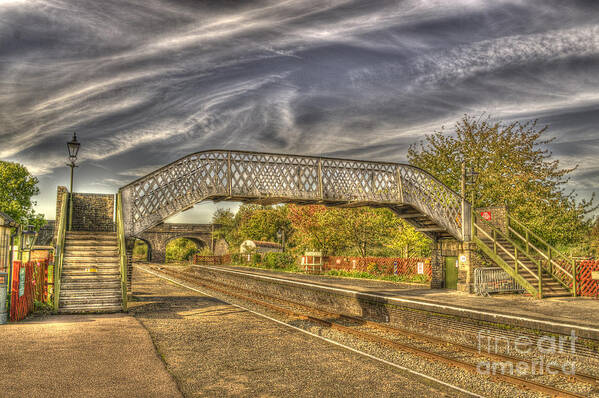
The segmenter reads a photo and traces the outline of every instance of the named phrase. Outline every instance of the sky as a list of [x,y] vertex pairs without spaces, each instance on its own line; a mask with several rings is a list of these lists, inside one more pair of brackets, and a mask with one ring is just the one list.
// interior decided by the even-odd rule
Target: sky
[[[82,144],[75,176],[75,192],[117,193],[118,188],[149,172],[193,152],[209,149],[251,150],[405,162],[409,145],[444,127],[448,132],[464,114],[489,116],[496,120],[538,120],[555,140],[549,148],[564,167],[579,164],[568,187],[584,198],[599,190],[599,1],[545,0],[270,1],[210,1],[108,0],[38,1],[0,0],[0,159],[21,162],[40,180],[37,210],[54,219],[56,185],[68,185],[66,144],[75,130]],[[215,205],[207,202],[172,220],[182,222],[208,222]]]

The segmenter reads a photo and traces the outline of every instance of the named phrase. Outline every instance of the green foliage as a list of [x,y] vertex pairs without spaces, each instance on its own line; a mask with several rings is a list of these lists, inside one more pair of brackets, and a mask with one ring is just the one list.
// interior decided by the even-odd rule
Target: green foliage
[[179,238],[171,241],[167,244],[166,249],[166,261],[186,261],[190,260],[193,255],[198,251],[196,244],[192,241],[188,239],[184,238]]
[[290,253],[284,253],[270,252],[264,254],[262,260],[262,265],[267,268],[276,269],[286,269],[295,267],[295,259]]
[[246,240],[277,241],[277,231],[284,231],[286,236],[289,236],[291,229],[286,206],[270,206],[249,205],[243,204],[235,215],[229,210],[218,209],[213,216],[212,222],[220,225],[215,232],[216,239],[224,238],[230,246],[232,250],[237,250],[242,242]]
[[262,261],[262,255],[259,253],[251,253],[251,261],[250,261],[252,265],[260,264]]
[[234,264],[240,264],[243,262],[242,255],[243,254],[238,253],[234,253],[232,254],[231,255],[231,262]]
[[421,257],[430,254],[430,241],[422,234],[418,232],[410,225],[395,215],[388,209],[380,208],[376,209],[367,207],[351,209],[333,208],[317,205],[303,206],[289,205],[289,217],[293,231],[293,242],[300,252],[314,249],[322,251],[326,255],[356,255],[364,257],[376,255],[389,256],[406,256]]
[[148,248],[147,244],[143,241],[138,239],[135,243],[133,250],[133,258],[137,259],[138,260],[147,260]]
[[353,278],[372,279],[376,279],[397,282],[422,283],[428,283],[428,277],[424,275],[382,275],[369,272],[361,271],[330,270],[324,274],[330,276],[349,277]]
[[597,217],[594,222],[593,226],[589,235],[588,242],[589,250],[592,256],[596,257],[594,258],[599,258],[599,217]]
[[35,212],[33,208],[36,204],[31,198],[38,194],[39,190],[37,186],[38,179],[30,174],[28,170],[21,164],[10,162],[0,161],[0,210],[10,216],[16,221],[22,225],[34,225],[37,231],[46,223],[42,215]]
[[196,254],[200,256],[212,256],[213,254],[209,246],[203,246],[200,250],[195,253]]
[[460,188],[461,163],[465,163],[479,173],[475,186],[467,186],[466,197],[470,198],[473,189],[476,193],[475,208],[506,204],[513,215],[551,243],[569,244],[581,241],[589,228],[589,223],[584,217],[594,210],[592,200],[577,202],[574,192],[566,193],[563,187],[568,181],[570,173],[576,168],[562,168],[558,160],[552,158],[547,146],[554,140],[544,138],[548,127],[538,128],[535,122],[526,123],[516,122],[508,124],[466,116],[456,124],[454,134],[447,134],[442,131],[429,135],[422,141],[410,147],[408,157],[411,163],[428,171],[457,192]]

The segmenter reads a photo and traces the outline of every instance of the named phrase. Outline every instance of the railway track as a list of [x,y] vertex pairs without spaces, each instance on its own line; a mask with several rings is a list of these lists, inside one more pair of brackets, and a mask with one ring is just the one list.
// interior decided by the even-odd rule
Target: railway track
[[[164,268],[152,267],[154,270],[223,294],[258,306],[288,317],[306,321],[326,327],[365,341],[395,350],[411,354],[429,361],[442,363],[450,367],[457,368],[480,375],[480,371],[474,363],[477,358],[514,364],[526,362],[531,366],[533,361],[527,361],[523,359],[503,354],[482,352],[475,348],[422,334],[359,318],[323,310],[285,299],[201,278],[197,273],[191,274]],[[587,396],[574,391],[567,390],[539,381],[510,374],[494,373],[487,376],[491,380],[510,384],[522,390],[533,391],[553,397],[578,398]],[[599,387],[599,378],[593,375],[578,373],[567,375],[558,373],[553,376],[564,379],[571,383],[582,383],[595,388]],[[410,340],[406,342],[396,341],[398,336]],[[547,367],[556,372],[560,369]],[[466,353],[470,360],[464,359]]]

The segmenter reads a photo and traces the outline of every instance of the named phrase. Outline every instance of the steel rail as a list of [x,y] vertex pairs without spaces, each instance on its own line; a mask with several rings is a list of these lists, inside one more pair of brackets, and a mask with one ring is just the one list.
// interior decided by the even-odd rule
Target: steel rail
[[[342,332],[401,351],[407,352],[434,361],[440,361],[452,367],[456,367],[481,375],[476,365],[460,360],[414,347],[379,336],[354,329],[328,319],[323,319],[317,316],[308,315],[251,297],[230,291],[232,287],[219,282],[209,281],[209,284],[201,282],[197,279],[203,279],[198,276],[193,277],[187,274],[171,270],[161,269],[160,272],[172,275],[187,281],[192,282],[209,289],[214,290],[223,294],[235,297],[292,317],[317,323]],[[495,374],[488,376],[494,380],[503,381],[521,388],[548,394],[553,397],[576,398],[582,398],[582,395],[539,383],[515,376],[500,374]],[[242,288],[234,287],[235,289],[277,300],[305,308],[309,311],[321,312],[329,318],[333,316],[339,318],[346,317],[345,315],[332,313],[300,304],[295,302],[250,291]],[[593,376],[583,375],[588,383],[592,380],[595,384],[599,384],[599,380]],[[444,345],[454,344],[450,342],[443,342]],[[214,287],[220,285],[226,288]],[[368,322],[357,318],[361,322]],[[479,350],[475,350],[477,355]]]

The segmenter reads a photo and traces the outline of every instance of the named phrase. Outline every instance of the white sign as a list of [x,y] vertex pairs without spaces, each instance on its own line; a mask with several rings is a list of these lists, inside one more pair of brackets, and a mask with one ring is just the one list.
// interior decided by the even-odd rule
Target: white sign
[[422,262],[418,262],[417,265],[417,273],[420,274],[424,274],[424,263]]
[[592,279],[595,280],[599,280],[599,271],[592,271],[591,274]]
[[460,256],[460,261],[461,263],[465,263],[467,261],[467,257],[465,255],[461,255],[463,256]]

